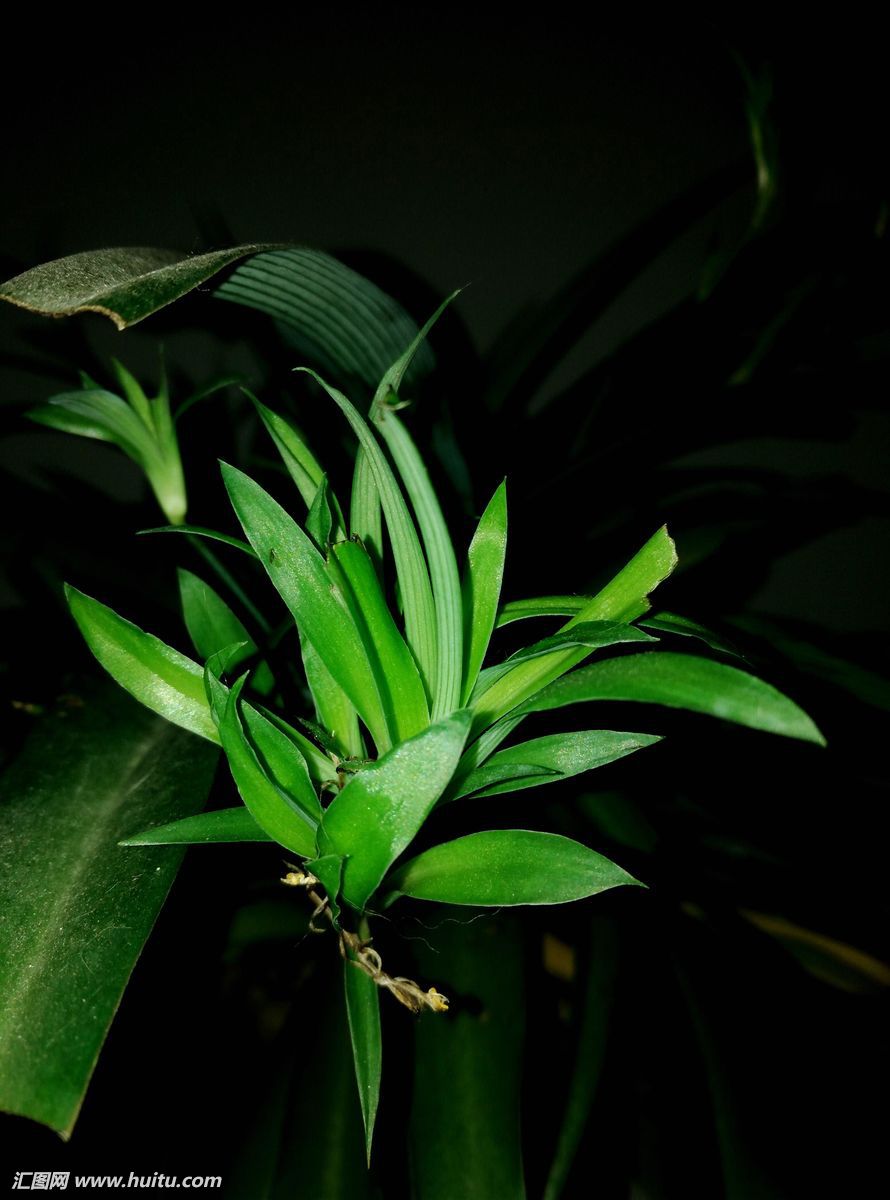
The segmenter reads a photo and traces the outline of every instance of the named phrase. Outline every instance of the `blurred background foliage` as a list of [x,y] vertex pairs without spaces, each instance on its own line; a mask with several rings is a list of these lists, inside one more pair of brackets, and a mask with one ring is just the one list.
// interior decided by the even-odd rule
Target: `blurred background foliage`
[[[107,1171],[109,1122],[120,1166],[226,1174],[235,1195],[397,1196],[506,1198],[533,1195],[795,1197],[832,1184],[847,1194],[876,1180],[882,1116],[873,1098],[886,1069],[885,733],[890,694],[885,587],[888,574],[888,177],[880,60],[863,39],[824,29],[789,40],[770,30],[608,30],[593,43],[527,26],[436,31],[310,23],[273,49],[266,38],[133,48],[123,104],[88,89],[70,112],[42,93],[9,135],[21,178],[5,197],[4,278],[49,257],[102,244],[160,244],[198,250],[250,237],[294,239],[337,252],[423,319],[445,291],[473,279],[432,338],[437,364],[410,416],[421,444],[432,445],[458,534],[506,473],[511,507],[506,597],[590,589],[665,520],[678,541],[680,565],[658,602],[709,626],[812,714],[830,742],[827,752],[683,715],[602,710],[597,723],[669,734],[657,752],[552,790],[546,807],[515,797],[509,822],[571,833],[618,860],[652,889],[522,915],[429,925],[420,905],[379,934],[381,945],[456,996],[455,1017],[437,1026],[385,1011],[388,1060],[374,1170],[365,1177],[341,1013],[319,1000],[335,966],[275,885],[276,858],[266,849],[192,851],[136,971],[69,1148],[10,1118],[12,1136],[40,1159]],[[157,521],[137,474],[109,448],[26,427],[21,412],[118,353],[138,377],[152,379],[161,338],[175,396],[226,374],[242,373],[265,402],[292,412],[319,446],[337,447],[342,432],[290,373],[295,358],[267,318],[198,293],[121,338],[97,316],[51,324],[9,309],[2,324],[3,655],[4,755],[13,759],[35,716],[91,667],[59,600],[66,577],[175,641],[177,540],[132,537]],[[232,389],[194,408],[182,428],[194,521],[224,523],[215,459],[270,457],[249,408]],[[76,77],[60,45],[48,51],[63,93]],[[165,86],[150,90],[137,76],[160,61]],[[498,824],[498,801],[480,802],[480,828]]]

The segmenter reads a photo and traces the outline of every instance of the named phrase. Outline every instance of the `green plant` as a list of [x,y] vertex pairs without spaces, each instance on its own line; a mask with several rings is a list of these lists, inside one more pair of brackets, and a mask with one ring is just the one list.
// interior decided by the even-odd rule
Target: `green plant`
[[[238,551],[248,571],[265,570],[289,615],[273,637],[274,617],[253,609],[238,616],[247,594],[211,553],[207,559],[232,594],[228,600],[191,572],[180,571],[181,612],[201,663],[186,656],[71,586],[66,590],[71,611],[99,663],[138,700],[173,723],[223,748],[243,805],[183,817],[129,834],[125,846],[271,840],[301,862],[288,867],[283,882],[305,890],[319,922],[332,929],[341,950],[355,1070],[370,1155],[382,1066],[379,991],[385,988],[413,1012],[448,1009],[444,995],[386,970],[371,942],[370,922],[402,897],[473,907],[559,904],[641,881],[578,840],[524,828],[471,832],[405,857],[418,837],[433,838],[438,811],[453,801],[472,801],[556,782],[614,761],[661,740],[655,735],[599,730],[550,733],[500,749],[528,716],[589,700],[632,700],[680,707],[808,741],[823,740],[812,721],[789,698],[734,664],[660,649],[655,633],[667,631],[726,648],[696,623],[666,613],[648,619],[649,596],[673,571],[677,556],[666,528],[658,531],[597,594],[501,602],[507,535],[506,487],[502,483],[481,515],[461,572],[443,512],[420,453],[400,416],[407,374],[439,312],[379,380],[366,420],[343,392],[308,372],[345,417],[358,445],[349,502],[341,505],[320,462],[297,427],[252,397],[254,406],[283,459],[306,513],[302,524],[245,472],[223,463],[224,486],[248,541],[185,524],[185,491],[166,385],[153,405],[128,371],[114,366],[128,403],[84,378],[82,392],[64,394],[31,415],[60,429],[114,441],[142,466],[171,525],[198,545],[213,537]],[[524,619],[569,617],[558,631],[499,660],[489,647],[495,629]],[[293,711],[294,661],[274,648],[293,625],[299,634],[304,693],[312,711]],[[633,651],[583,664],[611,646]]]

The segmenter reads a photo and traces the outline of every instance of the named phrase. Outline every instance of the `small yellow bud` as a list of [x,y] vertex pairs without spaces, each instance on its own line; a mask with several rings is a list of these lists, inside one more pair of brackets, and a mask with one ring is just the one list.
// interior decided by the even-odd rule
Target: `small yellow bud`
[[439,1012],[447,1012],[449,1007],[449,1001],[447,997],[437,992],[435,988],[431,987],[427,993],[429,1007],[434,1011]]

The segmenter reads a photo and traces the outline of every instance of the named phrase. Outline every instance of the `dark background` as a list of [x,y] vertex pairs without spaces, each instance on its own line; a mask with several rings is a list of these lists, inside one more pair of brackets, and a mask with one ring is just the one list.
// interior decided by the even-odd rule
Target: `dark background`
[[[106,245],[156,245],[195,251],[230,242],[288,240],[344,254],[423,319],[442,295],[466,283],[450,333],[467,363],[488,352],[516,312],[546,299],[669,201],[740,162],[742,184],[656,254],[615,297],[545,381],[535,403],[543,406],[644,328],[691,302],[710,254],[743,238],[754,197],[743,77],[734,55],[772,76],[783,180],[771,247],[747,266],[736,322],[812,274],[831,281],[835,301],[809,326],[812,345],[841,347],[828,369],[785,377],[755,421],[723,410],[715,430],[676,446],[675,469],[773,472],[792,482],[758,499],[757,529],[776,529],[809,504],[811,522],[786,543],[765,541],[760,568],[745,579],[726,547],[706,583],[695,615],[703,619],[743,609],[802,621],[831,647],[880,672],[886,665],[888,550],[886,369],[854,370],[846,348],[869,337],[886,362],[887,297],[883,233],[887,196],[885,67],[868,31],[810,26],[805,33],[729,22],[709,27],[613,22],[592,31],[551,10],[546,21],[420,21],[394,10],[374,16],[283,20],[263,30],[225,20],[210,31],[145,12],[124,39],[90,15],[62,29],[21,28],[7,69],[0,261],[7,277],[49,258]],[[767,1000],[750,977],[740,984],[737,1035],[765,1048],[760,1139],[783,1160],[784,1196],[822,1173],[866,1181],[874,1162],[877,1118],[861,1092],[876,1077],[873,1006],[862,1012],[809,992],[780,970],[780,990]],[[193,952],[194,912],[211,922],[223,852],[214,866],[190,860],[124,1006],[84,1114],[81,1166],[101,1170],[104,1137],[133,1155],[146,1139],[120,1112],[109,1125],[109,1100],[147,1076],[160,1043],[179,1049],[192,1081],[154,1128],[181,1154],[174,1125],[200,1093],[193,1076],[204,1072],[210,1091],[250,1079],[249,1048],[235,1046],[231,1073],[222,1044],[244,1005],[211,1012],[220,934]],[[870,892],[849,893],[850,878],[884,876],[880,802],[887,794],[870,751],[882,728],[874,714],[847,727],[837,718],[838,749],[823,794],[800,794],[795,757],[775,760],[768,787],[751,764],[727,791],[746,793],[763,827],[779,800],[790,806],[778,843],[805,845],[777,909],[804,893],[827,932],[879,954],[883,921]],[[4,595],[11,631],[22,631],[22,557],[46,543],[54,473],[62,469],[112,499],[140,502],[136,473],[104,449],[27,428],[19,409],[58,390],[72,333],[9,309],[0,321],[0,381],[5,409],[0,455],[8,495],[36,486],[46,504],[6,506],[11,559]],[[729,398],[696,372],[709,347],[707,327],[618,395],[629,425],[648,422],[653,400],[705,429]],[[501,439],[496,421],[474,438],[475,381],[469,377],[450,403],[472,467],[484,479],[531,478],[537,449],[518,417]],[[579,560],[588,579],[589,538],[580,551],[533,506],[518,502],[514,544],[551,571],[553,591],[571,587]],[[161,323],[170,359],[193,378],[247,361],[229,313],[217,320],[223,344],[194,328]],[[702,1166],[683,1192],[683,1117],[664,1116],[665,1141],[676,1134],[673,1195],[715,1194],[705,1097],[690,1087],[680,1105],[701,1135]],[[622,494],[621,476],[609,484],[644,534],[667,514],[661,497]],[[57,665],[36,663],[22,650],[10,657],[12,686],[51,689]],[[121,337],[98,317],[85,317],[78,333],[96,353],[121,353]],[[183,1169],[212,1171],[214,1135],[210,1120],[193,1138],[203,1157]],[[126,333],[128,362],[151,363],[151,331]],[[845,825],[838,891],[819,868]],[[149,1102],[163,1107],[170,1076],[145,1079]],[[594,528],[606,494],[593,487],[586,517]],[[839,705],[816,690],[810,696],[821,718]],[[703,766],[687,786],[698,797],[712,784]],[[49,1141],[15,1123],[14,1137],[30,1138],[48,1155]],[[157,984],[174,963],[180,972],[175,993]],[[802,336],[789,354],[811,364],[810,343]],[[108,508],[111,536],[134,525]],[[235,906],[238,888],[226,884],[217,903]],[[168,1169],[152,1146],[144,1170]],[[641,920],[655,953],[663,932]],[[139,1048],[151,1012],[159,1025]],[[785,279],[766,267],[790,263]],[[88,544],[98,555],[105,529]]]

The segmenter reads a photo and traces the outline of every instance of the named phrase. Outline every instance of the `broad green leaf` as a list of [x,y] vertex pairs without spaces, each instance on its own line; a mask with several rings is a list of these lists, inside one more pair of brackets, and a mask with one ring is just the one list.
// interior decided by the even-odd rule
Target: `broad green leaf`
[[[675,548],[666,528],[662,527],[606,586],[585,604],[559,633],[565,632],[582,623],[604,621],[631,622],[649,608],[648,594],[673,570],[677,560]],[[474,706],[474,735],[478,733],[584,659],[589,652],[586,648],[570,648],[542,655],[521,664],[497,681]]]
[[487,651],[496,621],[505,560],[507,533],[506,483],[502,481],[481,517],[469,548],[467,565],[462,584],[463,626],[464,631],[462,703],[467,704],[473,691]]
[[[257,653],[257,648],[243,624],[225,601],[206,583],[189,571],[179,568],[178,578],[183,616],[190,637],[200,658],[205,661],[224,648],[235,643],[243,643],[243,649],[228,662],[228,670],[234,670],[239,664]],[[261,662],[252,676],[252,686],[262,695],[268,695],[275,685],[267,663]]]
[[325,812],[319,835],[320,850],[346,856],[342,892],[345,901],[361,911],[392,863],[410,843],[450,781],[459,760],[469,728],[470,715],[462,709],[395,747],[375,763],[367,765],[347,783]]
[[332,591],[325,561],[311,541],[279,504],[251,479],[233,467],[223,464],[223,477],[236,514],[276,588],[297,622],[301,635],[311,643],[330,673],[348,697],[376,740],[377,735],[386,736],[380,701],[368,660],[353,621]]
[[343,690],[332,676],[309,640],[301,635],[300,639],[302,660],[309,688],[313,698],[316,716],[321,728],[336,748],[339,757],[363,757],[362,741],[355,709]]
[[[481,768],[463,779],[453,798],[472,795],[478,798],[517,790],[571,777],[607,764],[661,740],[653,735],[596,730],[549,735],[516,745],[492,755]],[[539,768],[549,774],[515,774],[519,765]]]
[[49,316],[68,316],[85,312],[96,312],[109,317],[120,330],[134,324],[190,292],[231,263],[271,247],[259,245],[244,245],[199,255],[185,256],[178,252],[155,248],[118,248],[81,252],[37,266],[0,285],[0,298],[30,311]]
[[247,842],[266,842],[272,840],[267,832],[261,828],[246,807],[239,805],[236,807],[196,814],[166,824],[155,826],[121,840],[118,845],[129,846]]
[[589,597],[565,595],[567,596],[547,596],[510,601],[502,605],[498,612],[496,624],[497,629],[518,620],[554,616],[572,616],[580,612],[588,602]]
[[581,899],[620,885],[644,886],[616,864],[582,844],[560,835],[522,830],[494,830],[471,834],[429,849],[403,865],[386,882],[386,892],[449,904],[480,906],[497,906],[558,904]]
[[219,738],[205,694],[202,669],[198,664],[118,615],[111,609],[67,584],[66,595],[72,613],[93,654],[108,673],[140,702],[173,723],[216,743]]
[[413,1194],[418,1200],[524,1200],[520,1106],[522,1083],[524,1003],[523,949],[520,928],[512,915],[503,914],[468,923],[466,911],[445,910],[437,917],[435,929],[416,942],[419,976],[453,997],[472,997],[472,1003],[458,1005],[445,1017],[423,1017],[415,1025],[414,1083],[411,1100],[410,1145]]
[[[344,962],[344,980],[347,1011],[356,1077],[365,1131],[365,1145],[367,1160],[370,1165],[373,1133],[379,1098],[382,1064],[382,1044],[378,987],[366,973],[354,965],[348,956]],[[361,935],[367,936],[367,928]]]
[[[303,248],[285,248],[257,254],[236,268],[214,293],[216,297],[255,308],[278,320],[292,345],[331,374],[355,376],[372,389],[386,369],[416,335],[417,325],[399,304],[370,281],[324,252]],[[431,351],[424,345],[415,359],[414,368],[416,377],[429,372],[435,362]]]
[[436,613],[428,571],[414,524],[392,471],[374,434],[357,410],[344,395],[327,384],[313,372],[307,371],[335,402],[347,418],[367,457],[383,510],[393,551],[404,610],[407,640],[415,656],[429,695],[436,695],[437,643]]
[[248,543],[237,538],[206,527],[187,524],[183,524],[155,527],[139,530],[138,535],[157,533],[174,533],[191,535],[217,541],[240,550],[252,558],[257,558],[256,553]]
[[395,623],[388,607],[372,562],[363,546],[351,541],[339,543],[331,548],[330,563],[336,569],[341,591],[361,637],[375,678],[390,736],[388,745],[408,739],[428,726],[430,719],[424,688],[413,657]]
[[500,679],[515,669],[518,665],[562,649],[585,648],[588,652],[618,644],[633,642],[652,642],[658,640],[632,625],[608,621],[590,621],[573,626],[518,651],[504,662],[485,669],[479,676],[473,702],[484,702],[485,693]]
[[315,847],[315,826],[311,819],[294,799],[286,794],[267,774],[244,733],[237,707],[244,676],[237,684],[227,691],[208,668],[205,672],[206,687],[219,729],[220,739],[239,793],[252,816],[274,841],[302,857],[312,857]]
[[394,412],[384,405],[376,410],[376,428],[386,442],[410,499],[422,535],[435,606],[437,650],[436,681],[431,713],[433,721],[455,711],[461,704],[463,619],[460,581],[457,562],[445,519],[422,458],[405,427]]
[[[487,762],[471,772],[462,775],[459,768],[450,787],[440,800],[441,805],[466,795],[485,794],[485,789],[491,786],[498,790],[514,790],[508,786],[501,788],[497,785],[508,785],[517,780],[517,788],[555,781],[562,777],[559,772],[546,767],[528,763],[511,764],[508,768],[495,764],[491,768]],[[470,791],[463,790],[469,778],[473,783]]]
[[651,616],[647,616],[640,620],[640,625],[645,628],[698,639],[717,652],[744,660],[745,656],[740,651],[729,639],[684,616],[666,611],[661,611]]
[[561,1196],[586,1125],[599,1083],[606,1051],[618,969],[618,943],[616,925],[605,918],[594,917],[591,922],[590,948],[585,988],[581,1004],[580,1027],[573,1057],[574,1064],[555,1153],[544,1192],[544,1200],[557,1200]]
[[707,659],[672,652],[656,651],[605,660],[582,668],[547,687],[521,706],[522,714],[545,711],[586,700],[625,700],[659,704],[706,714],[749,727],[824,745],[826,741],[809,716],[785,695],[767,683],[733,666]]
[[194,812],[204,805],[212,780],[217,753],[136,704],[105,680],[76,689],[77,700],[42,718],[0,783],[0,903],[4,915],[0,927],[0,1108],[44,1123],[68,1138],[74,1125],[99,1052],[131,972],[182,860],[181,849],[158,850],[149,869],[134,868],[134,854],[116,845],[131,830]]

